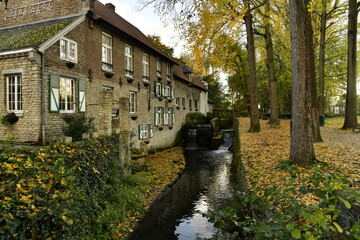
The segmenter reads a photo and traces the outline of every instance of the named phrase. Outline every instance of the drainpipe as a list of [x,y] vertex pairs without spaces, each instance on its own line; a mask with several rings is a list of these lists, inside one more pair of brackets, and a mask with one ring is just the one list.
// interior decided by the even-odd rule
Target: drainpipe
[[45,76],[45,61],[44,57],[45,53],[44,52],[40,52],[41,56],[41,97],[41,122],[42,140],[42,145],[46,145],[46,112],[45,105],[46,107],[45,100],[46,99],[45,92],[46,87]]

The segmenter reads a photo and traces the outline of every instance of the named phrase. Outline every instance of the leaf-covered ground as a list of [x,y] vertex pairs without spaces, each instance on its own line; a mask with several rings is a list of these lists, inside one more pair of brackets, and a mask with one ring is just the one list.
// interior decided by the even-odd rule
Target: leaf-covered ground
[[134,167],[136,172],[133,176],[136,177],[145,178],[146,180],[140,188],[144,194],[145,198],[143,210],[142,212],[129,212],[125,221],[118,224],[119,231],[117,235],[118,239],[124,239],[129,232],[132,232],[136,222],[141,220],[142,217],[154,199],[167,187],[174,183],[182,172],[185,167],[185,159],[183,153],[183,149],[180,147],[174,147],[145,157],[141,159],[133,160]]
[[[290,143],[290,120],[281,120],[280,128],[271,128],[265,120],[261,120],[261,133],[248,133],[250,119],[241,117],[240,122],[242,159],[246,172],[246,177],[249,189],[264,189],[274,185],[281,186],[290,177],[286,171],[282,171],[276,167],[281,161],[285,161],[289,159]],[[332,119],[326,119],[325,127],[321,127],[321,132],[324,142],[314,144],[317,159],[321,162],[329,163],[325,170],[330,173],[339,168],[343,175],[347,176],[353,187],[358,189],[360,185],[360,133],[349,130],[345,131],[340,129],[343,122],[343,118],[336,118]],[[302,200],[310,204],[317,200],[309,196]],[[314,169],[309,168],[304,174],[310,174]]]

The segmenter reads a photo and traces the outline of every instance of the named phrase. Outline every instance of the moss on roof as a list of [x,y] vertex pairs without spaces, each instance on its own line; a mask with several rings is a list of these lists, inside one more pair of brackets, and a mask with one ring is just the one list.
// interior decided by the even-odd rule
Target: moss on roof
[[9,28],[0,29],[0,51],[7,50],[11,50],[28,47],[34,47],[38,46],[45,41],[59,32],[67,26],[74,21],[75,17],[64,19],[54,20],[38,23]]

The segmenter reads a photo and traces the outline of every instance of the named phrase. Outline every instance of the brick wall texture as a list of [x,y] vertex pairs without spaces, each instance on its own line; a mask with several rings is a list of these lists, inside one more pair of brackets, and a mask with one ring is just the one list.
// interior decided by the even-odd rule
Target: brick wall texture
[[[49,112],[50,75],[53,74],[64,77],[75,79],[75,93],[78,92],[78,80],[86,80],[86,114],[90,117],[95,117],[95,126],[100,134],[109,134],[115,131],[123,131],[132,132],[131,140],[135,147],[147,150],[154,148],[163,148],[172,146],[185,120],[185,116],[189,112],[200,111],[200,106],[196,109],[194,103],[196,99],[199,105],[208,103],[200,103],[201,96],[205,92],[194,86],[190,87],[186,81],[171,77],[171,81],[166,81],[166,69],[168,64],[175,64],[162,56],[162,81],[158,80],[156,68],[157,58],[161,57],[153,50],[140,44],[134,39],[129,38],[124,34],[98,20],[87,18],[71,31],[63,36],[77,43],[78,51],[78,60],[73,67],[66,66],[68,62],[60,59],[60,41],[56,42],[47,49],[44,54],[45,68],[44,80],[46,84],[45,96],[46,136],[47,140],[61,136],[63,123],[61,116],[68,113],[55,113]],[[27,56],[10,58],[9,56],[0,60],[0,86],[5,86],[5,75],[1,73],[10,69],[21,68],[23,79],[23,115],[17,123],[10,127],[0,127],[0,140],[5,140],[7,135],[11,135],[20,141],[41,142],[41,62],[32,60]],[[171,126],[154,127],[154,137],[146,141],[139,139],[138,129],[140,124],[155,124],[154,111],[155,107],[172,107],[175,112],[175,124]],[[36,16],[40,19],[52,18],[56,15],[72,14],[83,10],[91,6],[91,1],[79,0],[51,0],[53,9],[50,14],[45,12],[43,16]],[[110,74],[102,69],[102,32],[112,36],[112,59],[113,69]],[[129,82],[125,75],[125,45],[130,45],[133,49],[134,80]],[[174,100],[157,97],[154,92],[156,81],[174,88]],[[142,79],[142,62],[143,52],[149,56],[150,76],[150,85],[145,84]],[[129,91],[136,92],[137,98],[137,110],[135,115],[129,115]],[[0,115],[5,113],[6,95],[4,87],[0,87]],[[34,0],[30,1],[11,0],[8,5],[8,9],[28,4],[38,3]],[[120,116],[116,119],[112,119],[112,108],[120,108]],[[0,7],[0,17],[7,16],[7,11]],[[17,23],[29,21],[30,16],[25,16],[22,20],[18,19]],[[178,96],[181,106],[177,106],[175,100]],[[55,13],[60,6],[67,6],[59,12]],[[193,105],[192,109],[188,108],[190,98]],[[75,112],[79,111],[78,104],[75,104]],[[186,105],[182,107],[182,99],[185,99]],[[79,100],[77,94],[75,94],[75,103]],[[5,23],[1,21],[4,26],[10,22]]]

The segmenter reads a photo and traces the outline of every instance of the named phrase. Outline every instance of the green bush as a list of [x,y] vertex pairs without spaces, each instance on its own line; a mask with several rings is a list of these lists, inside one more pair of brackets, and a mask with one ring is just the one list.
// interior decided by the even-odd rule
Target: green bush
[[8,150],[0,153],[0,240],[17,239],[21,240],[30,239],[113,239],[119,230],[118,225],[130,213],[141,211],[144,200],[141,188],[145,181],[140,177],[131,177],[124,176],[124,168],[119,159],[119,135],[113,135],[71,145],[56,145],[36,150]]
[[[295,167],[282,164],[283,169],[291,172],[292,178],[287,181],[286,189],[280,189],[277,185],[266,189],[256,189],[252,192],[238,192],[237,197],[238,201],[236,205],[225,209],[209,211],[205,214],[216,227],[232,233],[232,237],[226,239],[320,239],[334,239],[335,236],[342,235],[354,239],[360,239],[360,221],[354,216],[349,216],[351,222],[353,223],[351,228],[347,229],[339,223],[337,221],[342,211],[341,209],[351,208],[353,203],[359,203],[360,199],[360,195],[359,191],[353,190],[349,190],[349,182],[337,173],[335,173],[325,176],[320,167],[311,177],[305,178],[301,178],[301,171]],[[302,199],[309,194],[315,196],[319,199],[318,204],[306,204]],[[303,185],[299,188],[293,186],[295,181],[300,181]],[[263,197],[256,194],[257,191],[264,191]]]
[[186,116],[186,123],[189,124],[203,124],[208,123],[208,121],[205,115],[201,113],[193,112],[192,113],[188,113]]
[[62,118],[66,124],[67,125],[64,125],[62,129],[65,136],[71,136],[73,139],[73,141],[78,141],[82,140],[82,134],[87,133],[93,131],[95,131],[94,122],[93,124],[94,118],[95,117],[87,117],[85,114],[81,113],[76,113],[74,114],[66,114],[62,116]]

